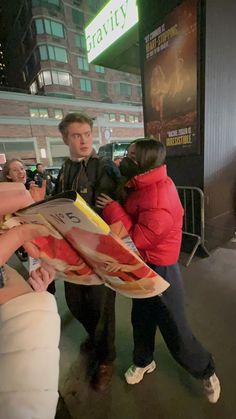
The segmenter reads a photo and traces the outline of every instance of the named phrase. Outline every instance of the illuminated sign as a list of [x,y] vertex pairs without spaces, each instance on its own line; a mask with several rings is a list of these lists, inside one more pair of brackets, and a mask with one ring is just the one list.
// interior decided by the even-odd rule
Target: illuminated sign
[[88,61],[91,62],[119,38],[123,35],[138,22],[138,11],[136,3],[136,0],[111,0],[98,14],[89,25],[85,28],[85,32],[87,47]]

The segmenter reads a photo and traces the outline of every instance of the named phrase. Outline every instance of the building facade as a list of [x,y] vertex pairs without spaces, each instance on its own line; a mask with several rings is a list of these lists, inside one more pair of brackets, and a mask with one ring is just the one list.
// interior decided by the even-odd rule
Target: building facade
[[1,1],[1,10],[2,28],[0,32],[4,61],[1,68],[6,72],[8,84],[0,85],[0,153],[5,153],[7,158],[20,157],[27,165],[40,161],[47,165],[59,165],[68,154],[67,148],[62,142],[57,127],[59,120],[69,112],[83,111],[95,118],[94,129],[95,149],[109,141],[126,141],[143,136],[143,121],[141,101],[141,88],[139,76],[91,64],[87,60],[84,28],[106,1],[86,0],[17,0],[13,2]]
[[0,91],[0,154],[4,153],[7,159],[14,158],[20,158],[27,164],[33,164],[36,162],[42,162],[46,165],[60,165],[68,154],[68,147],[64,145],[58,130],[58,125],[62,117],[68,113],[82,111],[88,113],[94,120],[94,145],[96,150],[102,145],[112,141],[125,142],[143,136],[142,106],[131,106],[128,104],[116,104],[72,99],[33,95],[11,92]]
[[8,22],[5,26],[5,47],[9,85],[16,88],[28,90],[33,94],[50,95],[71,98],[76,98],[115,103],[131,103],[136,105],[141,103],[141,89],[139,76],[113,70],[88,63],[87,58],[84,28],[87,22],[91,20],[94,15],[105,2],[92,0],[19,0],[14,3],[14,11],[6,3],[6,7],[2,7],[3,19]]

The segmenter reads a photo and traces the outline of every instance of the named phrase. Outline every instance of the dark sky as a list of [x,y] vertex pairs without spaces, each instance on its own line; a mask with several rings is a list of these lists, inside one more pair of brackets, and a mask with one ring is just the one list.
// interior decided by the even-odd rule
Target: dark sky
[[18,13],[21,0],[0,0],[0,43],[1,41],[4,45],[5,44],[7,37],[7,35],[11,29],[17,13]]

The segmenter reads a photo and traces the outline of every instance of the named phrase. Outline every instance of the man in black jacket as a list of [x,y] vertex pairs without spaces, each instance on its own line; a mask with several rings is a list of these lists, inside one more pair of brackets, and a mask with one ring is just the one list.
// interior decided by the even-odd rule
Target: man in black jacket
[[[93,149],[92,129],[93,125],[92,119],[87,115],[80,113],[70,113],[59,123],[59,129],[62,135],[64,143],[69,146],[70,154],[70,158],[66,160],[62,167],[57,180],[55,188],[55,193],[57,193],[72,189],[76,191],[85,199],[88,204],[98,212],[95,206],[97,196],[103,192],[110,195],[114,194],[116,186],[117,167],[111,162],[105,162],[98,157]],[[81,352],[95,352],[96,369],[91,381],[92,386],[97,390],[105,390],[109,385],[111,381],[113,368],[112,364],[115,358],[115,347],[114,343],[115,335],[115,293],[110,289],[103,285],[97,286],[87,286],[65,283],[65,292],[67,304],[71,312],[77,320],[81,322],[88,334],[88,338],[81,346]]]

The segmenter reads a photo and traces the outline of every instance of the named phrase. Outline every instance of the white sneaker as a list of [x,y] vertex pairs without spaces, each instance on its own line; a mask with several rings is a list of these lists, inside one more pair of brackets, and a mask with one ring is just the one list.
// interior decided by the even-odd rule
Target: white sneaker
[[152,361],[150,364],[143,368],[138,367],[134,365],[133,365],[127,370],[125,374],[125,378],[128,384],[134,384],[138,383],[142,380],[145,373],[150,373],[154,371],[156,367],[156,365],[155,361]]
[[220,396],[220,393],[221,389],[219,380],[215,373],[212,376],[207,379],[203,380],[203,385],[204,391],[209,402],[212,403],[216,403],[218,400]]

